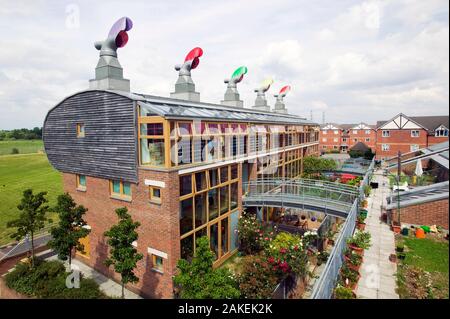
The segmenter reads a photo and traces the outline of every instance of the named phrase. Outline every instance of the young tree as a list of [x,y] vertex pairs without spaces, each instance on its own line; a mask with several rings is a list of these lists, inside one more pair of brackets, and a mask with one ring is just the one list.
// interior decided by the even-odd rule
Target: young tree
[[23,196],[20,203],[17,207],[21,212],[18,219],[10,221],[7,224],[8,229],[12,227],[17,228],[15,232],[10,236],[18,241],[28,236],[29,236],[31,243],[31,267],[34,267],[35,252],[34,243],[34,236],[36,232],[44,227],[46,221],[50,221],[45,215],[49,207],[44,204],[49,201],[45,198],[46,192],[41,192],[35,195],[31,189],[28,189],[23,192]]
[[58,214],[59,218],[58,226],[51,228],[52,241],[51,239],[48,244],[58,255],[58,258],[64,261],[68,259],[69,265],[70,267],[72,258],[72,252],[75,247],[76,251],[84,252],[84,245],[80,243],[80,239],[85,237],[90,233],[89,229],[84,228],[87,224],[83,217],[87,210],[84,206],[77,206],[75,202],[70,195],[67,193],[57,197],[57,204],[54,210]]
[[196,254],[191,263],[183,259],[179,260],[177,267],[180,272],[174,277],[174,282],[181,287],[180,294],[181,298],[186,299],[211,299],[234,298],[239,298],[240,294],[237,284],[229,270],[224,268],[214,269],[213,266],[214,256],[209,247],[209,239],[206,237],[201,237],[196,240],[197,243]]
[[116,210],[116,213],[119,218],[119,222],[103,234],[109,238],[107,242],[110,247],[110,257],[105,260],[105,265],[109,266],[113,265],[115,272],[121,274],[122,294],[122,299],[124,299],[124,286],[128,283],[134,283],[139,281],[138,277],[133,273],[137,263],[137,262],[143,258],[142,254],[138,253],[132,243],[138,239],[138,234],[135,230],[140,226],[140,222],[134,222],[128,212],[127,207],[123,207]]

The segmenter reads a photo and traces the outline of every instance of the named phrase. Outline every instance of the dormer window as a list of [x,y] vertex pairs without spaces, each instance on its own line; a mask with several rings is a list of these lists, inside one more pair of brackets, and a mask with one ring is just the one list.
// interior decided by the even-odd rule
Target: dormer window
[[439,128],[435,130],[435,137],[448,137],[449,130],[444,126],[440,126]]

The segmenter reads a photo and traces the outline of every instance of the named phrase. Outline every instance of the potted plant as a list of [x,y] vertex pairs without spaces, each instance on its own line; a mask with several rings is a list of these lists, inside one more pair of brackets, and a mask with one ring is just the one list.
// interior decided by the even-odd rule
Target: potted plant
[[347,266],[351,269],[357,271],[359,271],[359,269],[362,263],[362,256],[356,253],[351,250],[347,250],[346,254],[344,256],[345,261]]
[[358,254],[362,256],[364,254],[364,250],[369,248],[370,246],[370,241],[371,237],[370,233],[363,231],[357,231],[352,237],[347,240],[348,247],[352,250]]
[[317,265],[320,266],[322,264],[327,262],[329,255],[329,253],[325,251],[323,251],[319,253],[317,257]]
[[393,221],[391,223],[391,227],[394,232],[395,233],[399,234],[401,230],[401,224],[399,222]]
[[356,294],[349,288],[347,288],[339,284],[338,284],[334,291],[334,295],[335,299],[356,299]]
[[365,225],[366,225],[364,221],[366,219],[363,216],[359,215],[357,217],[356,225],[358,229],[362,231],[363,230],[365,229]]
[[361,204],[363,208],[367,208],[368,207],[368,203],[367,199],[363,199],[365,200],[362,200]]
[[359,272],[354,270],[345,265],[344,264],[340,271],[340,275],[343,283],[345,287],[355,290],[358,282],[360,278],[360,276]]
[[359,213],[359,215],[363,217],[363,218],[367,218],[368,212],[366,209],[361,209]]
[[400,253],[404,252],[404,244],[402,243],[398,243],[396,247],[396,251]]

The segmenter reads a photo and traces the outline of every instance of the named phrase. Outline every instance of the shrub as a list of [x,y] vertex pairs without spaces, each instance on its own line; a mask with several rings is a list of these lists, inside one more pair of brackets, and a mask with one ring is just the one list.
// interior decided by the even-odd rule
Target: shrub
[[349,281],[349,283],[353,283],[353,284],[357,282],[359,278],[359,273],[356,271],[350,268],[346,265],[343,265],[341,269],[340,275],[343,282]]
[[334,291],[336,300],[337,299],[353,299],[355,298],[351,289],[349,288],[344,287],[340,285],[338,285]]
[[12,148],[11,154],[19,154],[19,150],[16,148]]
[[266,299],[271,298],[273,292],[278,282],[278,278],[272,268],[272,265],[268,262],[266,257],[262,255],[258,255],[254,256],[250,255],[243,258],[242,263],[242,271],[238,278],[239,287],[242,295],[244,298],[255,299]]
[[214,255],[210,249],[209,239],[206,237],[201,237],[197,239],[197,245],[196,254],[190,263],[183,259],[179,260],[177,266],[179,271],[174,280],[175,284],[179,286],[179,294],[182,299],[210,299],[239,298],[240,296],[238,285],[229,269],[221,268],[213,268]]
[[270,251],[278,251],[282,248],[292,247],[296,246],[300,246],[302,245],[302,241],[301,237],[284,232],[280,232],[280,233],[276,235],[269,247]]
[[317,264],[320,265],[327,262],[327,261],[329,257],[329,253],[325,251],[320,252],[317,256]]
[[370,194],[372,189],[370,185],[364,185],[363,190],[366,197],[368,197]]
[[348,262],[355,266],[357,266],[361,265],[362,261],[362,256],[359,255],[350,250],[346,250],[348,251],[345,253],[345,257],[346,255],[348,259]]
[[97,283],[93,279],[80,278],[80,288],[74,288],[70,289],[66,287],[66,278],[70,273],[65,271],[64,265],[59,261],[38,261],[32,270],[28,264],[22,263],[17,264],[14,270],[5,276],[6,285],[10,288],[20,293],[31,297],[57,299],[94,299],[107,298],[105,294],[101,292]]

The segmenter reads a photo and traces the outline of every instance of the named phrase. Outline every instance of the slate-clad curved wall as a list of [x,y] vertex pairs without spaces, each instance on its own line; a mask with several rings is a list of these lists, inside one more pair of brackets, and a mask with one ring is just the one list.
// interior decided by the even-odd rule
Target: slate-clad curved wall
[[[70,96],[48,112],[43,128],[43,137],[46,153],[51,164],[59,171],[108,179],[117,179],[137,183],[137,133],[135,101],[126,97],[111,92],[101,91],[87,91]],[[77,137],[77,123],[83,123],[85,127],[85,137],[81,138]]]

